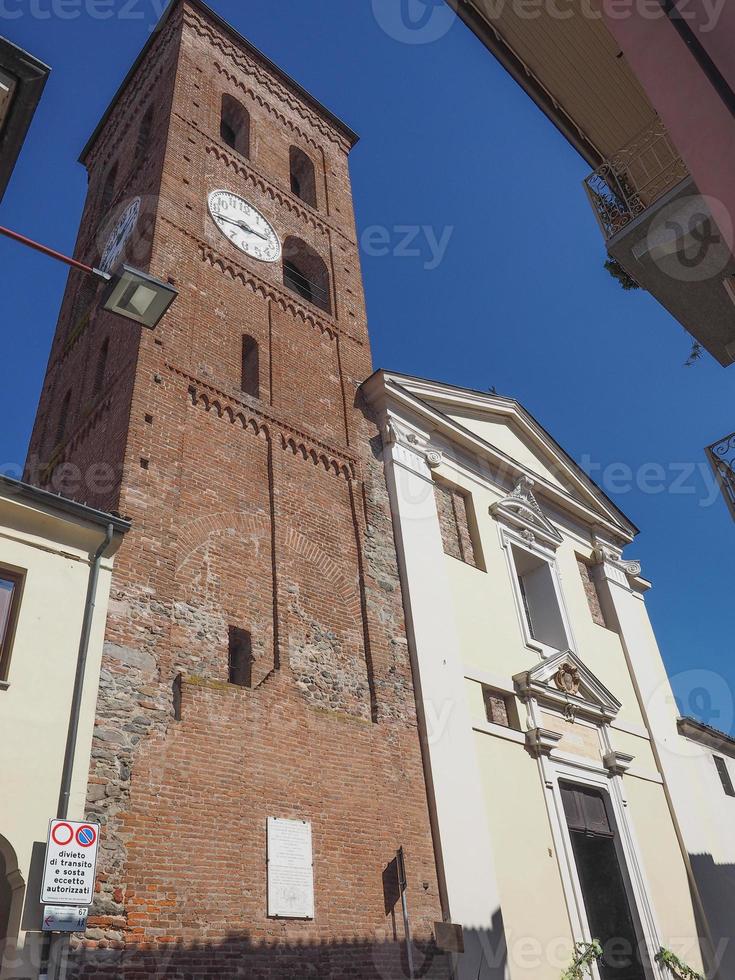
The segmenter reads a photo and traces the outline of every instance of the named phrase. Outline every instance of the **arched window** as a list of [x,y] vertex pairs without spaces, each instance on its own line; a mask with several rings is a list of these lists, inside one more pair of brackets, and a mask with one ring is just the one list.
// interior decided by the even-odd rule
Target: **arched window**
[[55,445],[59,445],[65,436],[72,392],[70,388],[67,392],[62,402],[59,414],[55,441]]
[[326,264],[316,251],[300,239],[289,237],[283,246],[283,275],[284,285],[305,300],[331,314],[330,279]]
[[94,384],[94,392],[97,393],[103,389],[106,373],[109,350],[109,338],[106,338],[103,343],[98,356]]
[[242,335],[241,391],[256,398],[260,398],[259,359],[259,349],[257,341],[249,335]]
[[250,115],[240,102],[228,94],[222,95],[221,108],[220,134],[222,141],[247,159],[250,155]]
[[143,158],[150,143],[153,125],[154,111],[152,104],[146,111],[141,122],[137,139],[135,157],[136,163],[139,163]]
[[306,203],[316,209],[317,203],[315,167],[312,161],[299,147],[291,146],[290,151],[290,180],[292,192]]
[[106,175],[102,190],[100,202],[100,210],[103,216],[107,213],[112,202],[114,195],[118,169],[118,165],[116,161],[111,167]]

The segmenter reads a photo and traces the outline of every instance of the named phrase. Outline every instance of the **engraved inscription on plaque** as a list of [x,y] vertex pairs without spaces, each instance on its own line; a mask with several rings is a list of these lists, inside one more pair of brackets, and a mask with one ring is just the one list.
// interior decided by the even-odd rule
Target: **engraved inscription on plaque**
[[311,824],[305,821],[272,818],[267,819],[267,883],[268,915],[272,917],[314,919],[313,862]]

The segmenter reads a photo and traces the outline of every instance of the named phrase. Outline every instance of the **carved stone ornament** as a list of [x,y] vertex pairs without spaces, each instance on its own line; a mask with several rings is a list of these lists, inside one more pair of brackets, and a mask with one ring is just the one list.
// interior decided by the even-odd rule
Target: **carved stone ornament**
[[627,575],[634,578],[640,576],[641,572],[641,562],[636,560],[622,560],[621,553],[603,545],[598,545],[595,549],[594,555],[598,561],[606,563],[623,572]]
[[516,528],[527,542],[532,543],[538,539],[545,544],[556,547],[563,541],[560,534],[544,514],[533,492],[535,482],[529,477],[522,475],[507,497],[490,506],[492,517]]
[[553,678],[556,687],[561,691],[569,695],[578,696],[580,691],[581,681],[579,672],[576,667],[564,663],[557,671]]
[[443,461],[443,456],[441,452],[436,450],[428,450],[425,455],[429,467],[433,469],[441,465]]

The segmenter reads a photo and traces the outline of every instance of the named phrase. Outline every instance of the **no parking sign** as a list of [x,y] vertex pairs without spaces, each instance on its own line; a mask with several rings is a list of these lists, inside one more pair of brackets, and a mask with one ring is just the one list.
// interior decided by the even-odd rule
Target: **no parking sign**
[[83,906],[93,904],[95,872],[99,839],[99,825],[95,823],[51,819],[49,826],[41,899],[43,904]]

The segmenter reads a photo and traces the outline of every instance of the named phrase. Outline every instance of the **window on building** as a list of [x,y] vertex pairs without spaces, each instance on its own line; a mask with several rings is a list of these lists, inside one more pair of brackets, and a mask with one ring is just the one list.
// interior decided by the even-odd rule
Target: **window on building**
[[240,102],[229,94],[223,94],[221,103],[220,136],[223,142],[244,157],[249,158],[250,154],[250,115]]
[[105,178],[102,189],[100,203],[100,211],[103,218],[107,213],[114,198],[118,169],[118,164],[115,162],[109,169]]
[[562,650],[568,648],[569,644],[556,585],[554,569],[549,561],[513,544],[512,555],[520,598],[529,637],[539,643],[554,650]]
[[626,887],[616,841],[616,831],[609,814],[609,801],[603,791],[589,787],[561,785],[561,793],[575,861],[591,934],[600,941],[605,951],[599,964],[601,980],[646,980],[646,974],[640,959],[640,942]]
[[286,239],[283,249],[283,277],[284,285],[303,299],[329,313],[331,312],[330,279],[326,264],[316,251],[300,239],[291,237]]
[[580,575],[586,595],[590,613],[594,622],[598,625],[609,628],[605,616],[595,568],[582,558],[578,557],[577,562]]
[[98,393],[103,389],[106,375],[107,366],[109,351],[109,338],[106,338],[101,347],[98,356],[95,374],[94,393]]
[[248,631],[235,627],[229,627],[229,683],[243,687],[252,687],[252,644],[251,635]]
[[6,680],[9,666],[10,655],[18,609],[22,584],[22,577],[17,573],[0,568],[0,680]]
[[143,158],[147,150],[150,143],[152,133],[154,116],[154,110],[153,106],[149,106],[143,117],[139,128],[135,154],[136,163],[139,163]]
[[292,192],[310,206],[316,208],[317,204],[316,181],[316,176],[314,164],[304,151],[293,145],[290,149],[290,182]]
[[471,506],[466,494],[456,488],[436,481],[435,485],[435,496],[444,552],[449,555],[475,567],[478,563],[472,535],[469,511]]
[[55,440],[55,445],[59,445],[62,441],[66,433],[67,424],[72,392],[70,388],[66,393],[60,407]]
[[714,761],[724,792],[727,797],[735,797],[735,790],[726,760],[718,756],[713,756]]
[[482,689],[486,715],[488,722],[508,728],[520,730],[520,724],[515,697],[511,694],[483,685]]
[[256,398],[260,398],[259,365],[259,347],[257,341],[249,335],[243,335],[242,340],[241,385],[242,391]]

